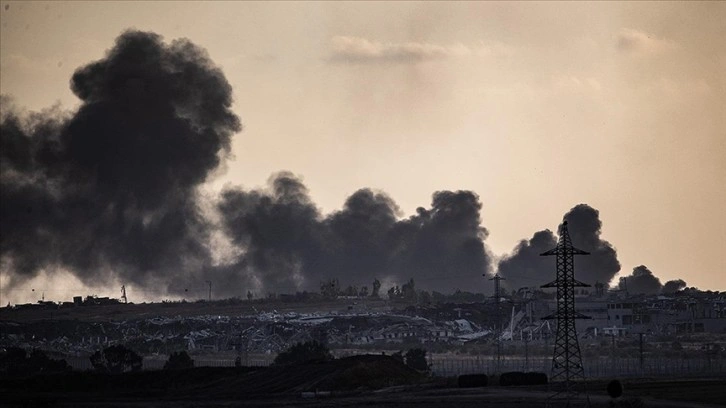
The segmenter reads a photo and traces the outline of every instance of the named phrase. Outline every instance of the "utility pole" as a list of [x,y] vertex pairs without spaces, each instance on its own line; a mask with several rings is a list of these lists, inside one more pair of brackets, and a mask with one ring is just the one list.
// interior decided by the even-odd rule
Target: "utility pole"
[[209,288],[208,289],[208,301],[211,302],[211,296],[212,286],[212,282],[211,280],[207,280],[206,283],[207,283]]
[[528,335],[524,337],[525,351],[525,371],[529,371],[529,358],[528,345],[530,341],[530,337],[531,332],[528,332]]
[[[544,288],[557,288],[557,312],[543,319],[556,319],[557,327],[550,382],[553,387],[554,393],[547,399],[547,405],[551,406],[559,400],[564,400],[568,407],[577,402],[583,402],[585,406],[590,407],[590,401],[586,390],[585,377],[575,323],[575,319],[587,319],[588,317],[576,312],[574,291],[576,287],[589,287],[590,285],[574,280],[574,255],[588,255],[588,252],[573,247],[569,235],[566,220],[559,229],[559,239],[556,247],[539,255],[542,256],[556,256],[556,280],[541,287]],[[584,401],[578,398],[582,392],[585,396]]]
[[643,370],[644,363],[643,342],[643,333],[638,333],[639,335],[639,357],[640,369]]

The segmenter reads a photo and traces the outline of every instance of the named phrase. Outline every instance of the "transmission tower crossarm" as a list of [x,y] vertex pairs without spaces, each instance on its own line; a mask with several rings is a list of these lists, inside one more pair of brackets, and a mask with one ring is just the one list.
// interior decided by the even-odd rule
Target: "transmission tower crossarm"
[[[556,247],[552,249],[539,254],[539,256],[550,256],[555,255],[562,254],[562,250],[558,244],[558,247]],[[571,246],[566,250],[573,255],[590,255],[590,253],[586,251]]]
[[591,287],[591,285],[574,279],[572,279],[573,285],[571,286],[576,287]]
[[[583,282],[579,281],[573,279],[571,284],[567,285],[569,286],[574,287],[591,287],[591,285]],[[557,280],[556,280],[540,286],[540,288],[557,288],[560,284],[561,283]]]
[[558,281],[556,280],[551,282],[550,282],[546,284],[540,286],[540,288],[554,288],[558,287]]
[[[585,315],[578,312],[571,312],[570,314],[570,318],[575,319],[592,319],[592,317],[590,316]],[[557,313],[555,313],[543,317],[540,319],[545,320],[555,320],[563,318],[566,318],[566,316],[561,316]]]

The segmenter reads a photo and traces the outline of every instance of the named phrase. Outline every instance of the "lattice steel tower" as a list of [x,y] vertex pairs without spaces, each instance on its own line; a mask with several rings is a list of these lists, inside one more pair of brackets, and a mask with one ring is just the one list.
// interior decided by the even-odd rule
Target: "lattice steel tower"
[[[576,312],[574,287],[586,287],[591,286],[574,279],[574,255],[589,255],[588,252],[573,247],[569,235],[566,220],[560,227],[558,245],[554,248],[539,255],[544,256],[556,255],[556,280],[541,287],[544,288],[557,288],[557,310],[555,314],[546,317],[543,319],[556,319],[557,323],[556,337],[551,369],[550,383],[554,392],[548,399],[548,405],[557,400],[565,400],[569,407],[571,402],[580,401],[589,407],[590,403],[586,388],[584,371],[575,323],[575,319],[588,319],[589,317]],[[582,399],[580,394],[584,394]]]

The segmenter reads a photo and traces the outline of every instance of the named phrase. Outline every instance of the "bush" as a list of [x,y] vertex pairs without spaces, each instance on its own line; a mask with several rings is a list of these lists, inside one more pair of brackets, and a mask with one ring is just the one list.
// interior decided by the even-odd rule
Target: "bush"
[[34,348],[28,356],[25,350],[17,347],[10,347],[0,357],[0,372],[4,372],[13,375],[32,375],[42,373],[55,373],[69,371],[70,367],[64,359],[57,360],[49,358],[43,351]]
[[526,373],[522,372],[505,372],[507,373],[502,373],[499,379],[499,385],[504,386],[536,385],[543,385],[548,383],[547,374],[536,372],[530,372]]
[[461,388],[465,388],[482,387],[487,386],[488,378],[486,374],[471,374],[467,375],[460,375],[458,378],[458,386]]
[[405,364],[404,359],[402,352],[403,351],[399,351],[397,352],[392,354],[391,357],[397,361],[398,361],[403,364]]
[[173,369],[185,369],[194,367],[194,360],[190,358],[190,357],[186,351],[179,352],[172,352],[169,357],[163,368],[166,370]]
[[405,364],[409,367],[421,372],[429,372],[430,368],[426,359],[426,350],[419,348],[409,349],[405,356]]
[[143,360],[138,354],[122,345],[115,345],[96,352],[90,356],[91,363],[97,371],[106,373],[119,374],[128,371],[141,371]]
[[619,380],[615,379],[615,380],[610,381],[607,386],[607,392],[610,397],[615,398],[619,398],[623,393],[623,388],[622,384]]
[[334,359],[328,348],[324,345],[316,341],[310,341],[303,343],[298,343],[292,346],[288,349],[278,354],[273,363],[276,365],[302,363],[316,361],[328,361]]

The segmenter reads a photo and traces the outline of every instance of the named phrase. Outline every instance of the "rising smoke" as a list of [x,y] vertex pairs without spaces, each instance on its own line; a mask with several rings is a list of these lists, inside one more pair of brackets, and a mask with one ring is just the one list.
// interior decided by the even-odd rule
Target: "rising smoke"
[[394,201],[384,193],[365,189],[358,190],[347,199],[342,210],[323,217],[311,200],[303,183],[290,173],[281,173],[270,179],[270,187],[264,191],[247,191],[235,188],[224,190],[219,207],[225,229],[236,245],[246,248],[233,265],[226,265],[223,269],[236,271],[247,279],[247,285],[270,291],[287,290],[318,289],[321,280],[339,278],[341,282],[370,285],[375,277],[402,283],[413,277],[419,289],[447,291],[457,288],[482,288],[484,274],[490,270],[490,259],[483,242],[488,232],[480,226],[481,204],[477,195],[468,191],[442,191],[434,193],[430,209],[419,208],[416,215],[406,219],[399,219],[400,212]]
[[672,280],[666,282],[663,286],[661,292],[664,294],[672,294],[682,290],[686,288],[687,284],[684,280],[680,279]]
[[230,110],[232,90],[221,71],[211,61],[204,50],[183,39],[165,44],[159,35],[129,30],[120,36],[104,58],[78,69],[71,78],[71,87],[82,103],[76,112],[66,115],[55,112],[25,116],[4,107],[1,128],[0,180],[2,189],[0,249],[3,270],[12,270],[10,287],[45,271],[51,273],[58,268],[69,269],[84,282],[94,284],[115,276],[130,283],[168,282],[172,276],[178,279],[209,264],[210,255],[207,245],[209,226],[199,212],[196,189],[217,167],[229,151],[231,136],[241,128],[239,120]]
[[538,287],[554,279],[554,271],[551,267],[540,254],[555,247],[557,243],[557,238],[550,230],[546,229],[535,233],[529,240],[523,240],[516,246],[511,254],[501,260],[498,265],[498,274],[505,279],[502,283],[503,286],[515,290],[524,287]]
[[[3,98],[0,159],[2,198],[0,202],[0,267],[9,273],[9,288],[40,274],[68,270],[86,284],[99,285],[114,279],[163,293],[184,294],[185,288],[213,279],[217,296],[243,295],[247,290],[288,292],[303,289],[319,289],[320,280],[334,278],[359,285],[370,284],[376,278],[400,283],[414,277],[418,288],[441,290],[480,288],[486,282],[481,276],[490,271],[490,258],[483,243],[488,233],[481,225],[479,196],[469,191],[442,191],[434,193],[430,208],[419,208],[414,216],[401,220],[399,208],[387,194],[363,188],[349,197],[340,211],[323,217],[300,180],[287,172],[272,177],[269,189],[250,191],[230,187],[216,200],[220,223],[214,223],[200,211],[210,204],[202,200],[197,190],[227,157],[232,135],[242,129],[239,120],[231,110],[232,90],[220,69],[215,66],[204,50],[184,39],[166,43],[154,33],[131,31],[123,33],[104,58],[76,70],[70,85],[82,102],[76,112],[65,113],[53,110],[27,116],[11,108],[9,98]],[[220,264],[210,248],[217,229],[224,231],[234,247],[233,255]]]
[[[324,216],[314,204],[301,180],[288,172],[275,175],[265,190],[226,189],[215,201],[220,223],[211,223],[200,209],[204,204],[197,190],[225,160],[233,134],[242,129],[238,118],[231,110],[232,90],[220,69],[215,66],[204,50],[184,39],[164,43],[160,35],[132,30],[122,34],[104,58],[76,70],[70,85],[82,103],[72,114],[54,110],[28,115],[17,113],[4,96],[0,132],[0,269],[10,272],[10,288],[42,272],[66,269],[88,284],[101,284],[112,278],[168,293],[182,294],[190,282],[214,281],[217,296],[242,296],[247,290],[284,292],[319,289],[319,281],[337,277],[343,284],[370,285],[374,278],[401,283],[414,278],[417,289],[448,291],[455,289],[483,291],[488,283],[481,275],[491,272],[491,257],[484,244],[488,233],[481,225],[481,201],[472,191],[435,191],[429,208],[419,207],[415,215],[404,219],[394,201],[384,193],[363,188],[350,195],[340,211]],[[601,222],[596,210],[582,203],[565,214],[574,245],[593,254],[577,259],[577,278],[588,283],[609,282],[620,268],[614,248],[600,237]],[[540,285],[553,279],[554,266],[538,254],[556,246],[555,234],[544,229],[521,243],[498,266],[509,288]],[[234,254],[221,264],[212,257],[211,236],[220,228],[234,245]]]
[[[663,288],[659,279],[644,265],[636,266],[630,275],[619,278],[618,288],[632,294],[645,294],[650,295],[660,293]],[[683,282],[683,286],[685,287],[685,282]],[[673,287],[673,283],[669,282]]]
[[[600,238],[602,224],[597,210],[585,204],[579,204],[571,209],[563,217],[563,221],[568,221],[568,229],[573,246],[591,253],[588,255],[575,257],[575,276],[577,280],[593,285],[597,282],[608,284],[620,269],[620,264],[615,250],[610,243]],[[512,253],[500,261],[498,268],[498,273],[507,280],[502,282],[508,287],[515,290],[523,286],[536,287],[549,282],[555,279],[555,268],[554,261],[538,255],[556,246],[557,239],[549,229],[537,232],[530,240],[522,240],[515,248]]]

